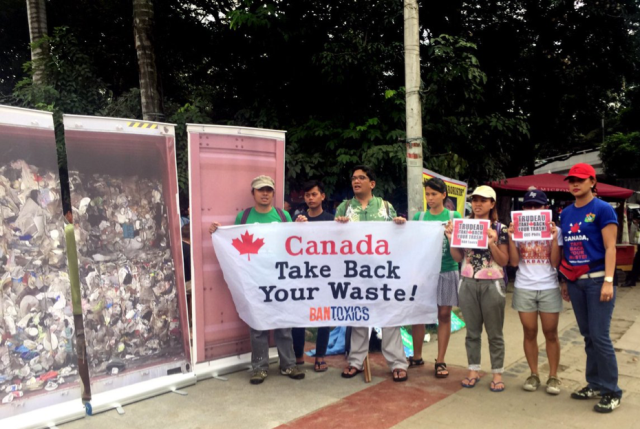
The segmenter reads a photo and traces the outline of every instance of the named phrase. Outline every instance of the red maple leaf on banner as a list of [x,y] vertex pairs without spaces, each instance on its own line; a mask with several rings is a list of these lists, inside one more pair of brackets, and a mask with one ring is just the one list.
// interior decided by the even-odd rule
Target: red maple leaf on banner
[[236,238],[232,240],[232,244],[240,253],[240,255],[246,254],[248,255],[248,259],[250,262],[250,254],[257,254],[259,250],[264,244],[264,240],[261,238],[253,240],[253,234],[249,234],[247,230],[244,234],[241,235],[241,240]]

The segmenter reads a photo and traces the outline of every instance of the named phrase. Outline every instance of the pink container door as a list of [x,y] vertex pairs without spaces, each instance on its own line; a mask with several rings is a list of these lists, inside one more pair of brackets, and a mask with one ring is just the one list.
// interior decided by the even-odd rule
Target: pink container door
[[282,209],[284,198],[284,166],[285,132],[241,127],[188,125],[189,141],[190,191],[191,217],[192,259],[193,344],[196,363],[242,354],[250,351],[249,328],[239,317],[217,261],[208,229],[213,220],[225,225],[233,225],[237,212],[253,206],[253,198],[251,194],[251,180],[259,175],[267,175],[273,178],[276,184],[276,206]]
[[92,392],[97,393],[174,373],[187,371],[191,363],[179,212],[174,125],[119,119],[65,115],[64,120],[72,203],[80,263],[80,277],[83,296],[83,314],[88,347]]

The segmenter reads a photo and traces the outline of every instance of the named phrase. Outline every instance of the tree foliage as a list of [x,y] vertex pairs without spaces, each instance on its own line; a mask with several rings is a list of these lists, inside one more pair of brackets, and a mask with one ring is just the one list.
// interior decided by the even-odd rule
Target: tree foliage
[[626,178],[636,178],[640,177],[640,132],[636,131],[629,134],[617,133],[607,138],[605,142],[601,147],[600,155],[604,164],[606,173],[615,177]]
[[[378,192],[403,208],[405,195],[403,3],[396,0],[349,0],[169,0],[156,3],[156,56],[167,121],[176,122],[181,188],[187,186],[185,121],[282,129],[287,131],[287,189],[297,189],[310,177],[323,179],[334,199],[349,195],[349,167],[366,161],[379,171]],[[638,82],[638,2],[634,0],[610,0],[472,1],[420,1],[423,115],[425,166],[446,175],[474,183],[532,171],[535,159],[598,143],[600,120],[604,116],[611,132],[632,133],[637,122],[637,98],[632,90]],[[18,85],[12,103],[62,109],[66,112],[140,118],[138,83],[130,0],[48,0],[49,27],[67,27],[51,34],[53,78],[45,89],[34,88],[25,82]],[[29,76],[16,66],[29,59],[25,0],[3,0],[7,7],[0,8],[0,95],[5,100],[18,81]],[[62,39],[69,38],[69,47],[59,46]]]

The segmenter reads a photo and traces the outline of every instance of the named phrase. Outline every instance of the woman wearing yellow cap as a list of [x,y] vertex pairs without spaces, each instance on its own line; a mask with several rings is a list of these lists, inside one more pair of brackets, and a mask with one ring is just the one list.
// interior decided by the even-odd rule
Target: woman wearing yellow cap
[[[494,392],[502,392],[505,388],[502,378],[504,367],[504,345],[503,330],[506,295],[506,285],[504,279],[504,268],[508,262],[508,244],[507,227],[498,222],[495,191],[490,186],[478,186],[472,194],[472,208],[471,219],[489,219],[492,225],[488,232],[488,249],[456,248],[450,247],[451,256],[458,262],[462,262],[461,281],[459,292],[459,303],[467,328],[465,343],[467,353],[469,374],[462,382],[464,388],[473,388],[479,380],[479,372],[481,368],[481,338],[483,327],[487,330],[493,378],[489,389]],[[446,235],[451,240],[453,226],[451,222],[446,227]]]

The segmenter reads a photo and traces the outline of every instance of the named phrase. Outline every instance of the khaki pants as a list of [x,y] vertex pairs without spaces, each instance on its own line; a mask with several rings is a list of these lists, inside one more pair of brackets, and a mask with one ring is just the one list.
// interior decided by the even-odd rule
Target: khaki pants
[[[388,328],[382,328],[382,353],[391,369],[408,369],[408,364],[404,352],[404,348],[399,327],[390,327]],[[353,327],[351,333],[350,352],[348,358],[349,365],[361,370],[363,367],[364,360],[367,355],[369,344],[369,328],[363,327]]]
[[502,373],[504,369],[504,359],[505,351],[503,333],[506,297],[505,293],[506,289],[503,279],[495,280],[484,280],[462,277],[459,293],[459,304],[467,327],[465,343],[467,353],[469,369],[476,371],[481,370],[481,341],[483,324],[488,335],[492,373]]

